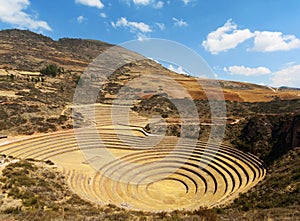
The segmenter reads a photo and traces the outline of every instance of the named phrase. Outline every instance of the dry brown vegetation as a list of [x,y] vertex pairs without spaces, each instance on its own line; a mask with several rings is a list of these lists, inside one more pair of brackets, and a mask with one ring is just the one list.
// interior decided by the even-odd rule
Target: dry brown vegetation
[[[1,59],[0,70],[0,135],[10,135],[9,139],[1,139],[0,153],[23,159],[32,158],[41,162],[21,161],[7,166],[3,171],[1,180],[2,196],[2,220],[174,220],[299,220],[299,151],[296,147],[300,146],[299,131],[299,90],[286,88],[275,90],[261,86],[238,82],[201,80],[187,76],[175,74],[154,62],[146,59],[124,65],[113,72],[102,85],[96,102],[109,104],[125,92],[135,92],[137,101],[130,112],[130,125],[119,125],[114,128],[121,133],[121,138],[112,133],[112,121],[106,108],[101,108],[95,119],[87,119],[85,115],[79,111],[72,115],[72,110],[77,108],[72,105],[74,91],[76,86],[84,86],[85,78],[80,80],[80,75],[91,61],[100,53],[113,46],[102,42],[78,39],[62,39],[58,41],[27,31],[9,30],[0,32]],[[153,160],[153,155],[158,159],[167,155],[177,138],[173,136],[162,140],[153,151],[147,149],[152,143],[144,139],[146,134],[143,127],[154,133],[163,131],[160,124],[150,125],[147,119],[159,114],[167,122],[167,135],[180,136],[181,123],[176,109],[170,100],[174,99],[185,103],[186,95],[182,93],[182,88],[186,90],[196,105],[202,123],[199,135],[192,124],[189,135],[206,141],[211,129],[210,108],[204,88],[208,88],[213,99],[222,100],[215,84],[220,85],[226,101],[227,115],[227,124],[224,141],[228,145],[222,145],[219,153],[208,168],[209,173],[192,169],[194,162],[203,164],[202,156],[205,144],[199,141],[192,153],[189,145],[183,145],[179,153],[175,152],[170,165],[182,158],[185,153],[191,153],[190,159],[168,181],[149,185],[143,196],[133,197],[134,188],[108,179],[102,179],[100,174],[89,166],[78,146],[71,130],[74,119],[76,128],[95,125],[106,147],[115,155],[130,161],[136,160],[146,164]],[[58,74],[47,76],[41,74],[40,70],[50,64],[56,65],[62,70]],[[244,193],[227,208],[205,209],[198,206],[215,206],[236,199],[239,193]],[[81,134],[90,147],[100,147],[84,129]],[[139,153],[129,148],[124,151],[122,141],[145,149]],[[265,181],[258,183],[265,176],[265,168],[257,156],[266,161],[270,170]],[[33,135],[15,139],[12,135]],[[169,210],[155,213],[146,210]],[[242,152],[237,149],[255,154],[254,156]],[[259,183],[256,187],[245,193],[249,188]],[[192,192],[198,188],[199,192],[193,196]],[[133,211],[140,206],[144,211]],[[99,188],[99,182],[104,184],[105,188]],[[113,171],[118,165],[107,168]],[[214,146],[207,148],[214,153]],[[116,205],[108,204],[110,199]],[[129,52],[126,56],[136,56]],[[96,83],[90,87],[97,87]],[[152,171],[145,167],[145,171]],[[118,185],[118,192],[114,189]],[[200,200],[204,197],[206,202]]]

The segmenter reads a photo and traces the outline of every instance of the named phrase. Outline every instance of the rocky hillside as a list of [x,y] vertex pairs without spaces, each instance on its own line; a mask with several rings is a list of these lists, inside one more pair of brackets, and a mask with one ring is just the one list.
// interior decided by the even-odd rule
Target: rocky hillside
[[269,164],[280,157],[288,152],[288,151],[300,146],[300,114],[290,115],[268,116],[256,116],[250,119],[245,126],[241,132],[240,139],[242,142],[241,148],[244,148],[245,151],[251,152],[263,159]]
[[244,211],[257,217],[257,221],[261,219],[258,215],[262,215],[262,210],[269,214],[269,217],[273,220],[298,220],[300,215],[300,160],[300,148],[295,148],[279,159],[275,160],[269,170],[265,180],[260,183],[248,192],[242,195],[231,205],[227,208]]
[[[36,33],[14,29],[0,31],[0,52],[2,59],[0,65],[0,133],[5,135],[32,134],[38,132],[51,132],[62,129],[72,128],[71,108],[75,89],[79,83],[84,84],[84,78],[79,81],[81,74],[90,63],[102,52],[113,46],[100,41],[62,38],[57,41]],[[250,151],[266,160],[278,158],[285,152],[298,144],[298,137],[290,141],[290,137],[297,137],[297,132],[289,132],[291,116],[300,112],[299,91],[294,89],[284,88],[280,89],[275,92],[266,87],[239,82],[219,81],[226,101],[227,115],[227,123],[226,140],[245,150]],[[180,135],[179,117],[171,99],[184,102],[185,96],[181,91],[186,90],[194,100],[202,123],[200,138],[208,135],[210,128],[210,108],[203,85],[214,85],[214,80],[202,80],[172,72],[154,61],[137,56],[140,60],[125,65],[118,68],[102,82],[99,91],[97,102],[112,103],[122,92],[134,94],[137,101],[133,109],[141,114],[149,116],[156,114],[163,116],[168,124],[168,135]],[[62,70],[56,77],[42,75],[39,71],[49,64],[54,64]],[[97,82],[87,87],[100,87]],[[124,56],[136,56],[130,52],[126,52]],[[175,82],[176,87],[170,84],[170,79]],[[295,124],[293,131],[297,131],[298,124]],[[274,145],[276,151],[272,151]]]
[[[49,38],[29,31],[13,30],[0,31],[0,135],[30,135],[36,133],[43,133],[73,128],[72,117],[77,117],[83,121],[81,126],[86,124],[79,113],[72,116],[72,108],[74,91],[77,86],[84,86],[86,80],[80,77],[88,65],[103,51],[113,46],[100,41],[66,38],[55,41]],[[282,195],[272,196],[272,192],[289,193],[290,199],[300,198],[299,187],[299,152],[297,148],[300,144],[300,93],[298,89],[282,88],[274,91],[267,87],[246,83],[226,81],[219,81],[224,97],[227,111],[226,128],[224,142],[229,143],[242,150],[249,151],[264,160],[270,169],[269,177],[253,192],[258,191],[259,195],[244,195],[242,201],[236,201],[230,209],[226,209],[224,215],[222,209],[220,217],[211,211],[201,210],[188,214],[174,212],[170,214],[156,214],[152,217],[170,220],[175,217],[179,220],[187,220],[191,216],[204,213],[208,214],[206,220],[226,219],[230,220],[230,215],[251,218],[243,213],[251,208],[260,216],[255,220],[262,218],[267,219],[270,212],[264,209],[273,209],[274,214],[285,209],[282,200]],[[205,93],[201,85],[213,85],[217,82],[213,80],[201,80],[190,76],[180,75],[170,71],[154,61],[143,58],[138,61],[129,63],[114,70],[112,75],[94,79],[101,81],[103,79],[96,102],[111,103],[119,96],[125,96],[127,92],[134,93],[135,102],[132,108],[140,114],[149,117],[156,115],[162,116],[167,124],[167,134],[171,135],[180,136],[181,123],[178,112],[171,101],[175,100],[184,104],[186,98],[181,91],[186,90],[190,95],[194,102],[200,117],[201,127],[199,139],[206,140],[211,128],[211,115],[210,106]],[[42,75],[39,71],[50,64],[56,65],[61,71],[54,75]],[[275,200],[274,204],[261,209],[261,204],[253,204],[253,199],[262,200],[271,198]],[[160,124],[148,127],[160,131]],[[92,88],[99,86],[98,82],[87,86]],[[170,84],[170,78],[176,83],[176,88]],[[10,178],[0,181],[5,185]],[[130,219],[139,215],[131,216],[122,211]],[[106,210],[117,211],[113,206]],[[280,180],[284,180],[284,185],[279,185]],[[37,176],[32,172],[43,172],[39,170],[28,173]],[[295,204],[289,204],[293,211]],[[215,96],[217,102],[223,100]],[[129,51],[125,56],[132,55]],[[287,168],[284,172],[281,168]],[[11,175],[11,171],[5,174]],[[142,218],[146,214],[140,214]],[[61,214],[65,212],[58,210]],[[288,164],[289,159],[293,160]]]
[[8,70],[38,71],[46,65],[50,63],[53,63],[63,67],[67,70],[78,72],[83,71],[94,58],[104,50],[112,46],[112,45],[103,42],[97,41],[65,38],[55,41],[45,36],[28,31],[13,29],[15,30],[8,30],[0,31],[0,47],[1,61],[0,68]]
[[[48,37],[28,31],[14,29],[0,31],[0,53],[1,57],[0,70],[0,78],[4,76],[17,74],[26,75],[38,74],[41,69],[50,64],[54,64],[62,68],[64,73],[73,73],[81,74],[95,58],[103,52],[112,47],[113,45],[104,42],[93,40],[63,38],[56,41]],[[159,64],[146,58],[144,61],[139,61],[114,70],[114,75],[110,77],[110,81],[115,84],[110,86],[119,85],[119,87],[136,78],[151,74],[166,76],[172,79],[188,91],[192,98],[203,100],[207,99],[204,91],[201,85],[209,88],[208,85],[214,85],[214,81],[198,79],[184,75],[180,75],[170,71]],[[299,91],[286,88],[281,89],[276,92],[267,87],[246,83],[226,81],[220,81],[219,83],[222,88],[226,100],[237,101],[247,101],[251,102],[260,101],[270,101],[276,98],[285,99],[289,99],[298,98]],[[159,84],[154,78],[149,80],[151,91],[146,86],[138,85],[143,92],[157,92],[160,90],[168,92],[169,81],[164,80],[164,78],[159,78]],[[135,56],[131,52],[123,50],[124,56]],[[173,93],[173,98],[181,98],[181,93]],[[104,72],[100,67],[99,72]],[[142,56],[138,56],[139,60],[141,60]],[[111,89],[110,94],[115,93]],[[149,95],[149,93],[144,93],[144,95]]]

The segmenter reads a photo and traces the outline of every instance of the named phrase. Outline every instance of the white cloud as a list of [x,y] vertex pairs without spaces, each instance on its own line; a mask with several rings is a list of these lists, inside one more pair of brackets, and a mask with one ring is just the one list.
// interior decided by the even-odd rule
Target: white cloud
[[105,6],[104,5],[100,0],[75,0],[76,3],[79,4],[85,5],[91,7],[95,7],[101,9]]
[[297,62],[294,61],[290,61],[292,62],[288,62],[284,64],[284,67],[288,67],[292,66]]
[[101,14],[100,12],[100,17],[105,18],[107,18],[107,15],[106,14],[102,12]]
[[143,33],[138,33],[137,36],[138,41],[145,41],[148,37],[149,39],[149,36]]
[[147,6],[151,5],[154,8],[159,9],[163,8],[164,4],[164,2],[163,1],[147,0],[133,0],[133,3],[136,5]]
[[256,31],[255,34],[254,42],[254,46],[252,50],[264,52],[282,51],[286,51],[298,48],[300,48],[300,39],[296,38],[296,36],[292,35],[285,35],[284,36],[282,32],[275,32],[265,31],[259,32],[261,31]]
[[174,17],[171,19],[174,21],[174,25],[176,26],[183,27],[188,26],[188,23],[182,20],[183,19],[178,19]]
[[248,29],[238,30],[236,23],[235,25],[230,18],[223,26],[218,28],[214,31],[208,34],[207,39],[202,42],[202,45],[205,49],[213,54],[217,54],[224,51],[235,48],[240,44],[249,39],[254,39],[254,46],[248,50],[263,52],[286,51],[294,49],[300,48],[300,40],[294,35],[285,35],[281,32],[260,31],[256,31],[252,32]]
[[121,27],[129,28],[131,32],[139,31],[143,33],[153,32],[150,26],[142,22],[134,22],[128,21],[125,17],[121,17],[116,23],[113,22],[111,23],[114,28]]
[[156,23],[156,24],[161,31],[165,30],[165,24],[163,23]]
[[79,22],[80,24],[86,19],[82,16],[83,15],[77,17],[78,24]]
[[149,0],[133,0],[133,3],[139,5],[148,5],[153,1]]
[[154,8],[159,9],[163,8],[164,4],[164,2],[163,1],[159,1],[153,4],[153,6]]
[[183,68],[182,66],[174,67],[174,66],[170,64],[168,67],[168,69],[174,72],[181,74],[189,75]]
[[295,87],[300,88],[300,65],[294,65],[273,73],[273,75],[271,79],[273,85],[277,87],[282,86]]
[[207,38],[206,40],[202,42],[202,45],[205,49],[213,54],[217,54],[220,52],[235,48],[236,47],[240,44],[248,39],[252,38],[255,35],[248,29],[238,30],[236,24],[232,23],[232,19],[230,19],[221,27],[220,27],[216,30],[208,34]]
[[26,9],[27,9],[30,4],[30,0],[0,0],[0,21],[22,28],[26,28],[34,30],[38,30],[42,29],[44,30],[51,31],[52,30],[48,23],[44,21],[38,20],[24,11]]
[[193,0],[182,0],[182,2],[186,5],[187,5]]
[[253,68],[242,66],[231,66],[227,68],[224,68],[224,72],[225,71],[231,74],[237,75],[254,76],[258,76],[262,75],[271,74],[271,72],[268,68],[264,67],[259,67]]

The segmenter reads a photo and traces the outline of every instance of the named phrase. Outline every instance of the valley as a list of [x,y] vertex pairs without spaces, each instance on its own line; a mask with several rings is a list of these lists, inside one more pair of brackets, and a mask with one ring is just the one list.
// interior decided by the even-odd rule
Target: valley
[[[189,217],[208,217],[212,220],[227,219],[232,216],[252,218],[251,209],[260,217],[276,219],[277,212],[286,209],[281,218],[288,217],[294,220],[300,217],[299,210],[299,163],[300,129],[300,91],[293,88],[281,88],[275,89],[263,86],[239,82],[208,80],[175,73],[152,60],[147,59],[128,50],[122,56],[128,59],[138,58],[137,61],[126,64],[113,71],[110,76],[93,76],[93,82],[84,77],[85,70],[97,55],[114,46],[103,42],[79,39],[62,39],[55,41],[47,37],[27,31],[15,30],[0,31],[1,58],[0,71],[0,136],[0,153],[5,161],[21,162],[28,160],[38,167],[55,170],[60,178],[59,185],[63,185],[66,191],[65,195],[75,194],[82,208],[93,211],[91,218],[99,216],[100,212],[107,209],[107,214],[132,214],[128,219],[145,216],[152,220],[162,219],[169,220],[177,216],[179,220]],[[39,199],[40,192],[36,191],[33,195],[37,200],[28,205],[21,194],[10,194],[10,188],[20,192],[24,189],[12,180],[9,188],[7,183],[12,176],[3,174],[6,178],[0,179],[3,190],[1,207],[5,212],[9,208],[24,217],[29,211],[57,215],[65,211],[61,208],[46,210]],[[74,95],[78,90],[88,97],[97,92],[94,100],[80,100],[80,106]],[[57,68],[55,74],[41,74],[41,70],[52,67]],[[288,191],[292,199],[285,204],[279,201]],[[271,196],[279,202],[265,205],[263,201]],[[213,107],[224,108],[225,112],[221,111],[214,117]],[[8,202],[13,199],[18,201],[17,207],[13,208]],[[280,180],[287,181],[284,185],[272,185]],[[46,178],[45,181],[55,185],[52,181],[57,179]],[[72,203],[64,205],[72,212]],[[196,113],[191,114],[190,103]],[[28,175],[36,176],[33,169]],[[10,165],[3,163],[2,170]],[[101,66],[99,73],[106,73]],[[72,220],[72,214],[67,216]]]

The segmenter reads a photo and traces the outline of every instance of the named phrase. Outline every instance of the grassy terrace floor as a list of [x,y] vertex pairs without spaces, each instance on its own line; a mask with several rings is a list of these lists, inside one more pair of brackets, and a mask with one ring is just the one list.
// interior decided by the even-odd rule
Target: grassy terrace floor
[[[95,117],[90,127],[73,130],[35,136],[2,145],[0,149],[1,153],[11,156],[24,159],[31,158],[39,160],[52,160],[66,176],[69,187],[82,198],[95,204],[104,205],[111,203],[124,208],[147,211],[158,211],[182,209],[192,210],[201,207],[214,207],[231,201],[241,193],[248,190],[264,178],[266,171],[261,162],[255,156],[241,152],[226,145],[217,146],[199,141],[195,143],[189,139],[179,139],[175,137],[163,137],[150,135],[143,131],[143,126],[147,125],[148,119],[139,117],[133,112],[129,111],[129,126],[117,122],[124,122],[124,116],[121,111],[114,112],[112,121],[111,107],[107,105],[97,105],[95,111]],[[84,117],[88,118],[93,110],[94,105],[83,107]],[[108,157],[105,153],[109,153],[112,157]]]

